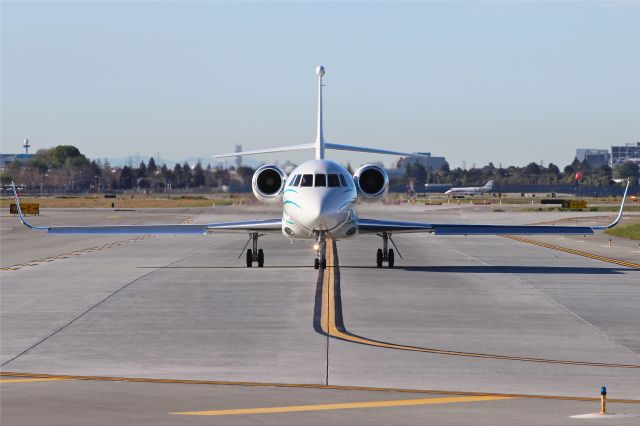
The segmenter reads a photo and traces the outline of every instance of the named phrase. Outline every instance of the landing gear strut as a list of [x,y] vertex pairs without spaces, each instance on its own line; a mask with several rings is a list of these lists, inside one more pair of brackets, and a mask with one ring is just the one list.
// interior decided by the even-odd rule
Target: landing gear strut
[[326,256],[326,242],[325,238],[324,233],[320,232],[316,235],[317,256],[314,260],[314,269],[326,269],[326,263],[327,265]]
[[264,253],[263,249],[258,249],[257,245],[259,237],[263,235],[256,232],[249,234],[249,240],[245,246],[246,247],[251,240],[252,244],[252,249],[247,249],[246,254],[246,263],[247,267],[252,267],[253,263],[256,262],[258,263],[258,267],[264,267]]
[[[382,267],[384,262],[387,262],[387,266],[390,268],[394,267],[395,258],[395,254],[393,249],[388,249],[388,242],[391,241],[397,252],[397,248],[395,244],[391,238],[391,232],[381,232],[378,236],[382,237],[383,241],[383,248],[378,248],[376,256],[376,264],[378,268]],[[398,254],[402,257],[399,251],[398,250]]]

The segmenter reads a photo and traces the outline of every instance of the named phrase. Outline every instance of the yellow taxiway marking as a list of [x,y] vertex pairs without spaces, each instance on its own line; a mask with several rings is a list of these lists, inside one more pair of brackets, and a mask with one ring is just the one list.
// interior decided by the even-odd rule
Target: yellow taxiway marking
[[59,381],[63,381],[74,380],[70,378],[56,377],[43,377],[41,378],[26,378],[4,379],[0,379],[0,383],[15,383],[32,382],[36,382]]
[[636,369],[640,368],[640,364],[624,364],[597,362],[569,360],[564,360],[505,355],[480,353],[465,352],[432,348],[417,347],[384,342],[362,337],[348,332],[343,326],[337,327],[336,314],[335,278],[337,271],[335,245],[335,241],[328,241],[326,250],[327,262],[327,269],[323,271],[322,294],[321,322],[320,326],[323,332],[332,337],[351,342],[377,347],[445,355],[517,361],[570,365],[578,365],[595,367],[624,368]]
[[[0,377],[43,378],[56,378],[60,380],[142,383],[166,384],[223,386],[295,388],[310,389],[359,391],[370,392],[399,393],[442,395],[477,396],[490,396],[516,398],[561,400],[574,401],[600,401],[600,397],[585,397],[552,395],[518,394],[478,392],[447,390],[400,388],[368,387],[362,386],[332,385],[293,383],[263,382],[224,381],[208,380],[129,377],[59,375],[4,371],[0,373]],[[608,398],[608,402],[636,404],[640,404],[640,399],[620,399]]]
[[484,396],[469,396],[465,397],[430,398],[420,399],[396,400],[375,401],[344,403],[290,406],[237,409],[217,410],[182,412],[174,412],[169,414],[203,416],[243,415],[252,414],[263,414],[316,411],[368,408],[397,407],[423,405],[472,402],[497,400],[514,399],[510,397]]
[[[543,242],[522,237],[510,235],[501,235],[505,238],[508,238],[513,240],[530,244],[554,250],[590,258],[610,263],[635,269],[640,269],[640,264],[633,262],[620,260],[598,255],[591,253]],[[602,247],[608,247],[607,245]]]

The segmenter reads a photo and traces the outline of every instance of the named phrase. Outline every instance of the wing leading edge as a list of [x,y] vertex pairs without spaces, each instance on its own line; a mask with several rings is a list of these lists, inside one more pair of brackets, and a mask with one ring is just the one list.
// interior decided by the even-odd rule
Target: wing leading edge
[[52,234],[121,234],[146,235],[167,234],[178,235],[176,234],[205,235],[209,233],[234,232],[249,232],[272,233],[281,232],[281,219],[273,219],[202,224],[169,224],[147,225],[113,225],[91,226],[34,226],[27,221],[22,212],[20,205],[20,201],[14,183],[12,187],[20,221],[28,228],[35,231],[43,231]]
[[520,235],[552,234],[581,235],[593,234],[595,230],[602,230],[611,228],[618,224],[622,216],[627,193],[629,186],[629,182],[627,182],[619,212],[615,220],[608,225],[600,226],[565,226],[543,225],[499,225],[477,224],[438,224],[367,219],[362,218],[358,219],[359,233],[379,233],[383,232],[396,233],[409,233],[428,232],[437,235]]

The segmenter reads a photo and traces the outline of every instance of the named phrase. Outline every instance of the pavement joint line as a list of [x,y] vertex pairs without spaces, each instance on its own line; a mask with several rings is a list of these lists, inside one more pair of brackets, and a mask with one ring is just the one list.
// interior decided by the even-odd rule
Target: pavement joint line
[[[342,306],[340,290],[340,282],[339,263],[335,241],[331,240],[327,245],[327,256],[328,262],[327,269],[318,271],[322,281],[318,280],[318,285],[322,285],[322,290],[316,290],[316,303],[321,302],[321,309],[314,309],[314,329],[321,334],[327,335],[339,340],[376,347],[443,355],[523,362],[532,362],[552,364],[573,365],[595,367],[639,369],[640,364],[625,364],[555,359],[508,355],[467,352],[433,348],[410,346],[375,340],[357,335],[349,332],[344,325],[342,314]],[[508,274],[539,293],[580,320],[619,347],[628,351],[637,356],[633,351],[620,344],[586,321],[539,290],[514,275]],[[443,245],[479,262],[486,264],[482,261],[450,247]]]
[[[605,262],[628,267],[634,269],[640,269],[640,264],[633,262],[616,259],[587,252],[566,247],[556,245],[522,237],[510,235],[500,235],[505,238],[534,245],[554,250],[568,253],[585,257],[591,258]],[[605,247],[609,246],[602,246]]]
[[[366,386],[334,385],[295,383],[261,382],[233,381],[204,380],[194,379],[170,379],[135,377],[64,375],[2,371],[0,377],[37,378],[59,378],[69,381],[88,381],[167,384],[226,386],[257,387],[317,389],[328,390],[360,391],[390,393],[408,393],[444,395],[481,396],[494,396],[529,399],[542,399],[576,401],[600,401],[600,397],[586,397],[555,395],[531,394],[519,394],[463,391],[403,388],[370,387]],[[640,404],[640,399],[625,399],[607,398],[607,402],[635,404]]]
[[[530,289],[541,295],[549,301],[592,329],[597,333],[608,340],[615,345],[635,356],[640,358],[640,355],[626,346],[620,343],[612,337],[571,310],[557,301],[553,298],[535,286],[516,275],[512,273],[505,273]],[[438,244],[449,249],[457,252],[479,263],[489,266],[492,266],[490,264],[484,261],[452,247],[446,245],[439,242]]]
[[[73,324],[84,316],[104,303],[119,293],[140,280],[160,270],[162,268],[157,268],[146,273],[125,284],[84,311],[75,317],[70,321],[57,329],[26,349],[1,364],[0,363],[0,368],[8,364],[37,347],[49,339]],[[196,255],[207,249],[207,246],[181,258],[171,262],[164,266],[169,266]]]
[[456,397],[432,398],[376,401],[356,402],[325,404],[303,405],[272,407],[228,409],[200,411],[178,412],[174,412],[168,413],[175,415],[206,416],[242,415],[255,414],[263,414],[316,411],[354,409],[396,407],[426,405],[488,401],[514,399],[513,397],[486,396],[458,396]]

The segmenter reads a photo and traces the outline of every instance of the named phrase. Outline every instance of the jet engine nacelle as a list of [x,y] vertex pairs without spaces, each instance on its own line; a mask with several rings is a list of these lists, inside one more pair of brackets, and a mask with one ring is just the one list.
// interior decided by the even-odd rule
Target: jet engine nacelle
[[373,164],[363,166],[356,171],[354,175],[354,180],[358,193],[359,198],[366,200],[378,200],[384,197],[388,191],[389,183],[389,179],[385,170],[380,166]]
[[280,167],[273,165],[263,165],[257,169],[252,178],[252,189],[255,196],[260,201],[268,203],[272,203],[280,200],[282,196],[287,176],[285,172]]

